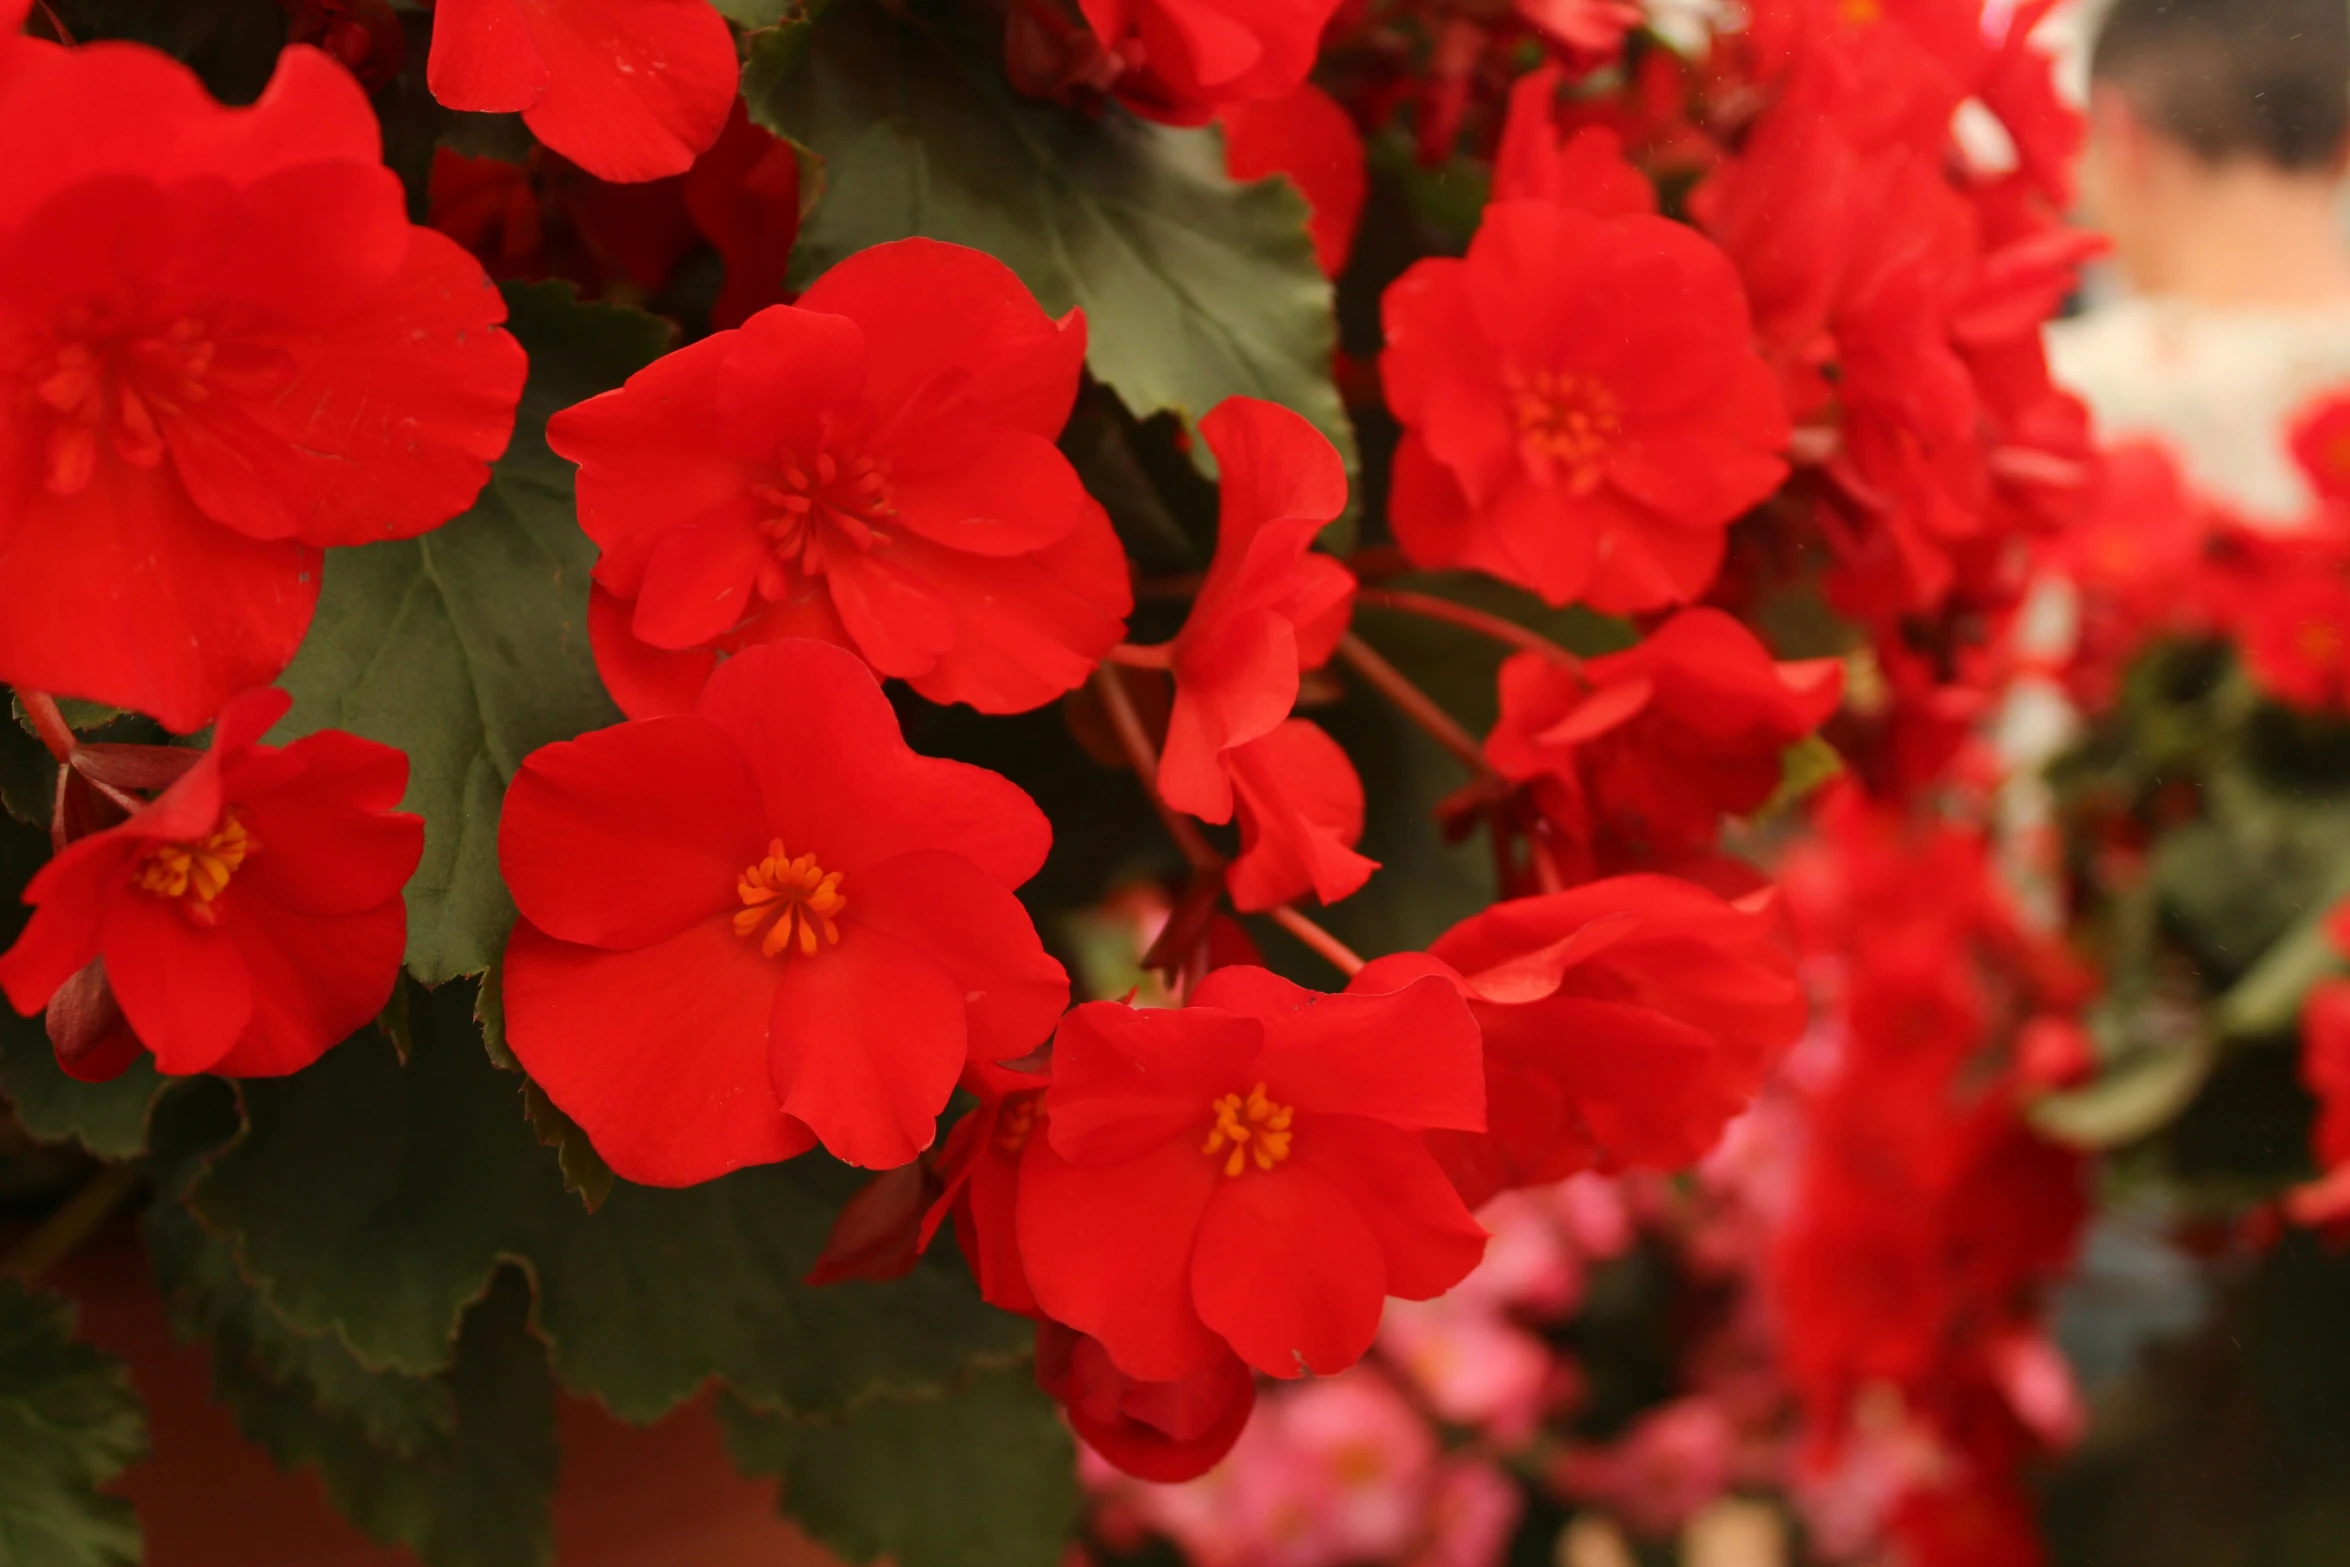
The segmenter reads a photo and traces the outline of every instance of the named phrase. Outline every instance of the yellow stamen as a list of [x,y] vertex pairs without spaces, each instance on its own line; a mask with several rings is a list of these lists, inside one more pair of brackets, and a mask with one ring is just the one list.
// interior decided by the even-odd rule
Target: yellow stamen
[[1291,1150],[1293,1107],[1274,1103],[1267,1095],[1267,1085],[1259,1081],[1246,1096],[1230,1092],[1210,1103],[1215,1120],[1201,1151],[1212,1156],[1230,1150],[1224,1160],[1224,1172],[1228,1177],[1240,1175],[1252,1159],[1258,1169],[1269,1170],[1288,1157]]
[[211,907],[246,858],[258,847],[242,824],[232,813],[211,834],[194,841],[157,844],[148,850],[135,871],[135,886],[160,898],[181,900],[184,914],[201,924],[217,924],[220,915]]
[[841,938],[837,918],[847,906],[840,889],[841,873],[824,871],[812,853],[791,857],[780,839],[772,840],[768,856],[742,873],[737,890],[744,907],[732,917],[735,933],[746,938],[759,934],[761,955],[774,958],[796,944],[803,957],[815,957],[822,943],[837,944]]

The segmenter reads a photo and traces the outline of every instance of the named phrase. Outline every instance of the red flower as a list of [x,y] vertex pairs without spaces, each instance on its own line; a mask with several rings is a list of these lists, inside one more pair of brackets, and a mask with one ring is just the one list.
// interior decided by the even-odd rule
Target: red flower
[[709,316],[713,328],[736,328],[760,308],[782,302],[784,277],[798,230],[800,191],[798,156],[792,146],[751,121],[739,98],[718,141],[697,160],[683,181],[684,203],[695,225],[720,255],[725,278]]
[[1270,733],[1288,718],[1297,698],[1300,672],[1327,663],[1348,624],[1355,584],[1352,574],[1332,557],[1310,553],[1316,535],[1346,506],[1347,484],[1343,466],[1331,444],[1303,418],[1269,401],[1234,396],[1210,411],[1199,425],[1221,468],[1221,504],[1217,548],[1201,591],[1171,650],[1175,697],[1157,780],[1163,796],[1174,807],[1215,823],[1231,819],[1235,796],[1225,763],[1231,751]]
[[1054,442],[1072,404],[1086,340],[1081,316],[1051,321],[1008,267],[977,251],[917,238],[868,249],[833,268],[793,306],[776,306],[655,362],[619,388],[559,413],[548,425],[549,444],[581,466],[577,491],[582,528],[602,547],[589,623],[599,668],[620,706],[634,717],[687,711],[720,656],[784,637],[813,637],[856,650],[879,674],[907,679],[927,698],[1000,713],[1034,708],[1076,686],[1120,636],[1131,599],[1124,553]]
[[1359,890],[1378,864],[1353,850],[1363,831],[1365,802],[1362,784],[1344,750],[1309,719],[1290,718],[1262,737],[1225,753],[1224,760],[1237,803],[1242,848],[1228,869],[1226,886],[1236,909],[1260,912],[1312,892],[1322,903],[1333,903]]
[[1078,0],[1079,9],[1116,67],[1122,67],[1112,91],[1135,112],[1174,124],[1202,124],[1224,104],[1279,98],[1303,84],[1313,64],[1324,28],[1339,0]]
[[1527,74],[1512,85],[1502,138],[1494,161],[1493,200],[1543,200],[1603,218],[1656,213],[1656,193],[1646,176],[1624,159],[1618,134],[1604,126],[1586,125],[1561,141],[1552,109],[1566,73],[1555,63]]
[[965,1062],[1007,1059],[1037,1045],[1067,1002],[1067,984],[1011,890],[1037,870],[1050,843],[1049,825],[1022,791],[987,770],[912,754],[877,683],[849,654],[794,640],[749,651],[714,674],[692,713],[625,723],[532,753],[508,790],[500,831],[500,865],[521,913],[505,957],[506,1036],[528,1071],[587,1133],[618,1175],[651,1185],[682,1185],[801,1152],[818,1139],[839,1158],[873,1168],[904,1164],[926,1146]]
[[119,1073],[142,1044],[165,1074],[277,1075],[300,1070],[382,1010],[396,980],[406,943],[404,888],[423,851],[422,819],[394,810],[407,784],[407,761],[401,751],[337,731],[320,731],[280,749],[257,742],[290,704],[283,692],[260,688],[225,705],[208,749],[174,783],[120,824],[72,842],[34,876],[24,896],[37,910],[19,940],[0,960],[0,987],[26,1016],[53,1001],[111,1022],[107,992],[136,1040],[104,1025],[76,1034],[105,1036],[98,1055],[63,1062],[77,1076],[100,1079]]
[[2339,506],[2350,503],[2350,393],[2337,392],[2316,399],[2295,416],[2289,435],[2290,449],[2314,493],[2326,504]]
[[1036,1341],[1036,1376],[1040,1387],[1061,1404],[1072,1428],[1096,1453],[1126,1473],[1155,1483],[1174,1484],[1204,1475],[1228,1454],[1249,1422],[1256,1400],[1255,1377],[1246,1364],[1228,1352],[1176,1380],[1143,1382],[1119,1370],[1098,1341],[1050,1320],[1039,1320]]
[[1535,801],[1567,839],[1611,864],[1664,860],[1710,848],[1723,815],[1742,815],[1764,805],[1782,779],[1782,751],[1824,723],[1842,698],[1842,667],[1835,659],[1777,664],[1752,632],[1716,608],[1681,611],[1630,651],[1591,660],[1576,670],[1538,652],[1515,655],[1501,668],[1501,715],[1485,746],[1488,757],[1505,778],[1532,782]]
[[705,0],[438,0],[426,75],[433,97],[452,110],[520,113],[531,132],[552,149],[602,179],[632,183],[680,173],[717,140],[736,98],[738,70],[734,40],[726,22]]
[[959,1249],[989,1305],[1025,1315],[1040,1314],[1018,1250],[1015,1216],[1019,1168],[1028,1142],[1042,1135],[1044,1080],[990,1064],[975,1064],[965,1073],[964,1086],[979,1098],[979,1105],[955,1123],[934,1159],[942,1188],[921,1221],[915,1250],[926,1249],[941,1222],[951,1213]]
[[1647,875],[1596,881],[1566,892],[1502,903],[1456,926],[1423,953],[1378,958],[1357,974],[1349,990],[1389,990],[1415,976],[1439,973],[1461,988],[1482,1031],[1488,1107],[1485,1127],[1432,1133],[1431,1140],[1471,1207],[1506,1188],[1549,1183],[1588,1168],[1679,1168],[1706,1153],[1804,1023],[1806,1007],[1767,892],[1732,904],[1691,883]]
[[1231,1352],[1268,1375],[1330,1374],[1354,1363],[1370,1345],[1386,1295],[1430,1299],[1459,1282],[1481,1257],[1485,1239],[1420,1137],[1427,1128],[1481,1129],[1484,1111],[1475,1029],[1451,985],[1430,979],[1388,995],[1317,996],[1257,968],[1223,968],[1202,980],[1188,1009],[1158,1012],[1099,1002],[1072,1011],[1055,1038],[1046,1136],[1029,1140],[1019,1191],[1019,1244],[1038,1301],[1049,1316],[1099,1340],[1117,1369],[1144,1381],[1171,1382],[1206,1371]]
[[0,45],[0,150],[9,164],[0,208],[0,681],[140,708],[179,732],[201,728],[232,694],[275,678],[303,637],[318,594],[319,547],[409,536],[435,527],[471,504],[508,437],[526,366],[520,347],[496,327],[505,309],[475,263],[443,235],[407,223],[400,183],[381,163],[376,118],[350,75],[311,48],[288,49],[258,103],[235,111],[213,101],[188,69],[142,46],[106,43],[72,51],[13,37]]
[[1323,90],[1307,83],[1279,98],[1228,105],[1219,114],[1225,137],[1227,174],[1236,181],[1253,181],[1277,174],[1289,176],[1307,202],[1318,264],[1326,276],[1336,278],[1345,267],[1368,186],[1363,139],[1345,110]]
[[1539,200],[1492,204],[1465,258],[1421,260],[1386,292],[1384,375],[1392,406],[1407,430],[1395,463],[1392,519],[1399,544],[1423,567],[1471,566],[1532,589],[1554,604],[1579,599],[1613,614],[1687,601],[1702,592],[1719,568],[1728,524],[1778,486],[1789,422],[1770,373],[1753,350],[1744,296],[1726,257],[1693,229],[1656,217],[1602,219]]
[[2267,594],[2245,608],[2238,630],[2242,652],[2255,684],[2273,699],[2310,712],[2350,711],[2350,583],[2336,570],[2306,562],[2302,573],[2271,580]]

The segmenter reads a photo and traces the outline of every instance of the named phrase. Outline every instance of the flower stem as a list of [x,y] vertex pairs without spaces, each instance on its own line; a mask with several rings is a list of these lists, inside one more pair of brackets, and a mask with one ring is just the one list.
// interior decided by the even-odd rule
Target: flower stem
[[17,700],[32,724],[36,734],[55,761],[62,765],[70,761],[78,742],[53,698],[40,691],[22,688],[16,691]]
[[1117,669],[1107,663],[1096,671],[1094,684],[1130,764],[1148,799],[1193,869],[1203,871],[1220,868],[1224,858],[1206,841],[1190,818],[1168,806],[1156,784],[1158,757]]
[[136,1186],[141,1173],[134,1164],[108,1164],[62,1204],[0,1261],[0,1276],[30,1284],[68,1256],[109,1217]]
[[1357,601],[1361,605],[1421,616],[1467,629],[1520,650],[1539,653],[1571,669],[1581,669],[1581,660],[1565,647],[1531,629],[1497,615],[1432,594],[1366,585],[1358,589]]
[[1361,957],[1321,926],[1289,903],[1274,906],[1265,912],[1277,924],[1330,963],[1350,979],[1366,965]]
[[1491,773],[1477,740],[1425,693],[1354,632],[1343,636],[1338,651],[1345,661],[1439,743],[1481,776]]
[[1128,643],[1120,643],[1109,650],[1105,661],[1124,667],[1165,670],[1172,668],[1172,644],[1139,645]]

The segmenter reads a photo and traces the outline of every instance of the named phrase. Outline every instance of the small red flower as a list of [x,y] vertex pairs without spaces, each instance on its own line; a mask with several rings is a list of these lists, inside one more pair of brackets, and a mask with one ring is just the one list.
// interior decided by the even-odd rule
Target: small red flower
[[1334,903],[1360,889],[1378,864],[1353,851],[1363,831],[1365,802],[1362,784],[1343,748],[1309,719],[1290,718],[1263,736],[1223,755],[1237,805],[1242,850],[1227,870],[1227,889],[1236,909],[1259,912],[1311,893],[1322,903]]
[[1482,1032],[1488,1111],[1484,1127],[1432,1132],[1429,1139],[1473,1208],[1503,1189],[1555,1181],[1585,1169],[1678,1168],[1702,1156],[1753,1096],[1767,1070],[1801,1030],[1807,1009],[1789,956],[1776,942],[1778,922],[1767,892],[1732,904],[1691,883],[1647,874],[1596,881],[1566,892],[1505,902],[1454,927],[1423,953],[1375,959],[1354,977],[1349,990],[1385,991],[1433,973],[1459,985]]
[[1051,842],[1047,821],[1019,788],[982,768],[914,755],[873,676],[850,655],[818,643],[792,640],[747,651],[714,674],[691,713],[630,722],[540,749],[524,761],[507,795],[500,830],[500,865],[521,913],[505,956],[506,1036],[525,1067],[625,1179],[678,1186],[802,1152],[816,1139],[844,1161],[876,1168],[904,1164],[923,1149],[965,1063],[1015,1057],[1042,1041],[1067,1001],[1067,984],[1012,890],[1037,870]]
[[1719,249],[1687,226],[1643,214],[1603,220],[1544,200],[1493,203],[1465,258],[1420,260],[1385,294],[1385,386],[1406,433],[1395,462],[1392,518],[1399,545],[1423,567],[1470,566],[1532,589],[1554,604],[1578,600],[1615,614],[1689,601],[1717,574],[1730,522],[1775,490],[1785,473],[1788,414],[1753,342],[1739,278]]
[[274,678],[291,658],[316,605],[321,547],[417,535],[469,506],[510,433],[526,365],[519,345],[497,328],[505,308],[473,259],[441,234],[408,224],[400,181],[381,164],[378,126],[364,94],[343,69],[309,47],[288,48],[263,96],[248,110],[222,107],[184,66],[140,45],[104,44],[72,50],[12,37],[0,84],[0,374],[0,681],[138,708],[181,732],[202,728],[230,695]]
[[2310,561],[2303,574],[2274,580],[2257,603],[2246,605],[2238,630],[2244,659],[2256,685],[2277,701],[2310,712],[2350,711],[2350,585],[2337,570]]
[[1204,124],[1220,105],[1283,97],[1304,82],[1314,63],[1323,29],[1339,0],[1078,0],[1079,9],[1118,71],[1112,90],[1134,112],[1173,124]]
[[422,819],[394,810],[407,786],[407,758],[398,750],[337,731],[320,731],[280,749],[258,741],[290,704],[283,692],[260,688],[225,705],[208,749],[155,798],[116,826],[73,841],[35,875],[24,896],[37,910],[20,938],[0,960],[0,987],[26,1016],[56,1000],[111,1024],[114,1006],[136,1040],[106,1025],[75,1033],[100,1039],[98,1054],[62,1062],[75,1075],[99,1080],[122,1071],[142,1044],[164,1073],[266,1076],[296,1072],[382,1011],[398,975],[407,937],[403,888],[423,853]]
[[927,698],[1002,713],[1036,708],[1081,683],[1120,636],[1131,598],[1124,552],[1055,442],[1074,398],[1086,338],[1081,316],[1051,320],[1008,267],[978,251],[917,238],[867,249],[830,270],[793,306],[775,306],[655,362],[619,388],[559,413],[548,425],[549,444],[581,467],[577,490],[581,526],[601,547],[589,624],[598,666],[620,707],[635,717],[687,711],[719,657],[780,638],[813,637],[855,650],[880,674],[906,679]]
[[1474,1026],[1451,984],[1431,978],[1386,995],[1324,996],[1302,990],[1261,969],[1234,967],[1210,973],[1183,1011],[1154,1011],[1096,1002],[1069,1014],[1055,1040],[1044,1138],[1030,1138],[1019,1181],[1018,1241],[1037,1300],[1049,1316],[1097,1339],[1118,1370],[1143,1381],[1173,1382],[1207,1371],[1231,1353],[1269,1375],[1330,1374],[1356,1362],[1370,1345],[1386,1296],[1429,1299],[1460,1281],[1481,1257],[1485,1240],[1420,1135],[1430,1128],[1481,1129],[1485,1102]]
[[1307,202],[1318,264],[1325,275],[1334,278],[1345,268],[1368,185],[1364,143],[1352,119],[1334,98],[1307,82],[1283,97],[1228,105],[1217,116],[1224,130],[1227,172],[1233,180],[1252,181],[1278,174],[1290,177]]
[[1221,501],[1217,548],[1201,591],[1171,651],[1175,696],[1157,782],[1167,803],[1210,822],[1227,822],[1235,808],[1228,753],[1273,731],[1289,717],[1298,695],[1300,673],[1326,663],[1346,630],[1355,588],[1354,576],[1334,558],[1311,552],[1315,537],[1346,505],[1347,483],[1342,462],[1326,438],[1301,416],[1263,400],[1234,396],[1210,411],[1199,427],[1220,465]]
[[737,96],[738,59],[728,23],[704,0],[438,0],[426,76],[433,97],[452,110],[519,113],[538,140],[601,179],[632,183],[682,173],[717,140]]
[[1205,1474],[1230,1452],[1249,1422],[1256,1400],[1255,1377],[1246,1364],[1228,1352],[1182,1378],[1160,1382],[1144,1382],[1121,1372],[1097,1340],[1049,1320],[1037,1322],[1036,1377],[1044,1391],[1062,1405],[1072,1429],[1095,1452],[1127,1474],[1160,1484],[1176,1484]]
[[1842,698],[1842,667],[1835,659],[1776,664],[1754,634],[1720,610],[1702,607],[1680,612],[1630,651],[1594,659],[1575,669],[1536,651],[1513,656],[1500,671],[1501,718],[1486,741],[1487,756],[1506,778],[1531,783],[1535,802],[1566,839],[1609,866],[1665,861],[1711,847],[1723,816],[1749,813],[1765,803],[1781,781],[1783,751],[1827,720]]

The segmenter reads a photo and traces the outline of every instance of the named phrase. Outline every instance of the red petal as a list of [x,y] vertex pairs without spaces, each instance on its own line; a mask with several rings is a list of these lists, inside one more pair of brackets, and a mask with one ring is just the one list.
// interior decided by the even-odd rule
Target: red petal
[[616,597],[599,583],[591,583],[588,613],[589,640],[599,675],[617,706],[632,719],[690,713],[719,656],[708,648],[680,651],[658,648],[636,637],[631,627],[635,601]]
[[1261,1023],[1202,1002],[1181,1010],[1137,1009],[1113,1001],[1083,1004],[1065,1016],[1055,1037],[1046,1134],[1060,1155],[1091,1168],[1137,1157],[1169,1141],[1210,1163],[1197,1149],[1212,1120],[1212,1102],[1239,1086],[1246,1087],[1266,1034]]
[[156,1057],[158,1069],[172,1076],[208,1071],[234,1046],[253,1014],[256,1002],[253,984],[232,936],[223,928],[199,929],[180,916],[175,902],[128,890],[109,902],[102,940],[108,979],[127,1021]]
[[524,0],[532,42],[548,73],[545,93],[523,109],[525,123],[544,143],[600,179],[626,183],[685,173],[697,155],[716,143],[737,93],[738,63],[731,30],[706,0]]
[[322,731],[292,743],[267,760],[291,765],[259,788],[250,768],[231,771],[223,782],[253,840],[254,850],[236,872],[236,885],[291,910],[314,915],[354,914],[396,898],[413,874],[423,849],[423,823],[417,815],[392,812],[407,784],[408,760],[401,751],[338,731]]
[[965,440],[948,439],[938,449],[901,448],[893,469],[894,522],[938,544],[980,556],[1009,557],[1041,550],[1067,535],[1087,515],[1088,499],[1069,460],[1047,438],[998,426],[976,426]]
[[[1282,1015],[1258,1011],[1266,1020],[1266,1047],[1255,1068],[1275,1102],[1293,1105],[1302,1113],[1361,1116],[1409,1128],[1483,1129],[1485,1100],[1481,1038],[1464,999],[1447,980],[1430,974],[1388,995],[1295,993],[1301,999]],[[1231,979],[1251,971],[1225,968],[1201,981],[1194,1005],[1233,1005]]]
[[538,103],[548,91],[550,72],[532,37],[529,12],[521,0],[441,0],[437,6],[426,78],[433,97],[444,106],[462,111],[494,113],[522,111]]
[[880,928],[855,924],[856,894],[852,883],[850,916],[838,945],[823,945],[813,957],[792,950],[771,960],[780,966],[770,1027],[770,1067],[775,1090],[786,1111],[809,1128],[835,1158],[867,1168],[888,1168],[908,1162],[935,1141],[937,1116],[947,1103],[967,1058],[968,1030],[963,989],[923,951]]
[[1012,892],[957,855],[931,850],[897,856],[863,869],[841,888],[850,900],[843,933],[879,930],[921,953],[957,986],[966,1009],[970,1059],[990,1062],[1023,1055],[1046,1040],[1068,1003],[1069,985],[1063,967],[1045,952],[1026,909]]
[[1292,718],[1253,742],[1226,752],[1224,759],[1238,802],[1243,850],[1228,869],[1227,884],[1236,909],[1259,911],[1310,893],[1327,905],[1359,891],[1378,864],[1352,850],[1363,829],[1364,799],[1361,783],[1344,751],[1310,720]]
[[[1293,1379],[1306,1370],[1329,1376],[1358,1362],[1375,1336],[1387,1289],[1380,1239],[1344,1192],[1316,1169],[1286,1165],[1227,1178],[1215,1167],[1218,1185],[1200,1220],[1190,1268],[1191,1296],[1202,1321],[1247,1362],[1269,1375]],[[1313,1128],[1303,1124],[1297,1134],[1301,1143]]]
[[131,861],[143,846],[128,835],[102,832],[69,845],[42,866],[23,891],[23,899],[36,909],[14,943],[0,957],[0,985],[19,1014],[29,1018],[39,1012],[63,984],[94,960],[100,951],[107,910],[115,895],[125,895]]
[[281,909],[233,882],[223,897],[223,929],[231,935],[252,985],[252,1017],[232,1049],[209,1069],[223,1076],[275,1076],[300,1070],[383,1011],[397,980],[406,942],[406,905],[397,895],[368,911],[317,917]]
[[812,1147],[813,1137],[784,1113],[768,1069],[768,1031],[778,967],[720,919],[701,920],[662,942],[623,953],[558,942],[523,919],[510,936],[503,967],[507,1041],[530,1075],[589,1135],[595,1147],[621,1178],[656,1186],[688,1186],[745,1166],[786,1160]]
[[1390,1125],[1349,1116],[1317,1116],[1299,1123],[1289,1161],[1269,1175],[1280,1178],[1291,1168],[1315,1171],[1345,1195],[1376,1237],[1383,1257],[1386,1293],[1408,1300],[1430,1300],[1456,1286],[1483,1258],[1488,1235],[1471,1214],[1423,1139]]

